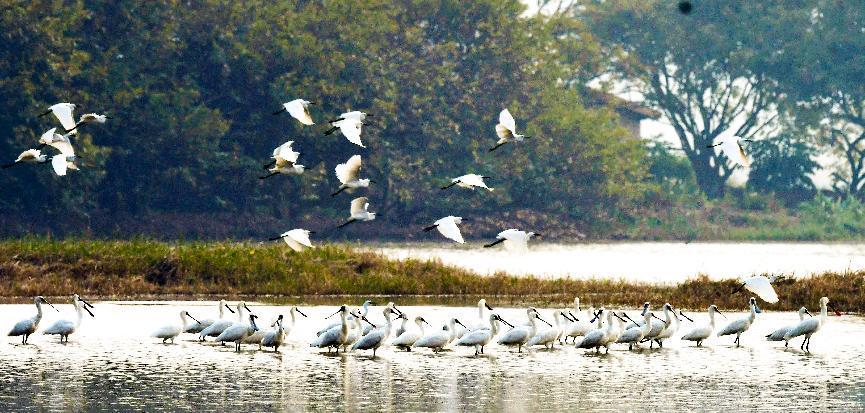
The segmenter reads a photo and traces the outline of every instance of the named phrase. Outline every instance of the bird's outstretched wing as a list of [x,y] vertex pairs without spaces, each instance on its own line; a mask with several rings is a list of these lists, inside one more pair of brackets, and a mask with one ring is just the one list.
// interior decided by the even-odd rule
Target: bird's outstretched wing
[[73,111],[76,105],[69,103],[57,103],[59,104],[52,105],[50,109],[54,115],[60,122],[63,127],[66,131],[70,131],[74,129],[76,125],[73,115]]
[[68,163],[66,155],[61,153],[52,157],[51,163],[55,173],[59,176],[66,176],[67,173]]
[[515,125],[515,121],[508,109],[505,109],[500,112],[499,119],[499,123],[509,130],[513,134],[515,133],[516,129]]
[[312,119],[307,107],[301,99],[296,99],[285,104],[286,111],[293,117],[303,124],[306,125],[314,125],[314,121]]
[[344,184],[351,181],[357,180],[359,176],[359,171],[361,167],[362,160],[360,155],[355,155],[350,158],[345,163],[339,164],[335,167],[335,172],[339,181]]
[[361,140],[362,121],[354,118],[348,118],[338,122],[340,130],[347,140],[357,145],[365,148],[365,147]]
[[351,203],[350,210],[351,215],[353,215],[364,212],[367,210],[369,204],[367,197],[359,197],[354,199]]
[[758,296],[763,300],[769,303],[777,303],[779,300],[778,296],[768,279],[764,276],[756,276],[746,280],[744,287]]
[[287,232],[286,235],[304,246],[312,248],[313,246],[311,243],[309,236],[309,231],[302,229],[294,229]]
[[294,141],[289,141],[276,148],[273,152],[273,158],[277,160],[278,163],[281,160],[292,164],[296,163],[300,155],[300,153],[293,150],[292,147]]
[[436,221],[438,231],[445,237],[454,241],[458,243],[465,243],[458,226],[455,221],[455,217],[449,216]]

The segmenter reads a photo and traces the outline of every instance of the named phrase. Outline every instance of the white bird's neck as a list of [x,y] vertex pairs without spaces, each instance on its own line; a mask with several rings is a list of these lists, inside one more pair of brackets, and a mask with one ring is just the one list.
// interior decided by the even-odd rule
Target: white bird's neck
[[578,298],[575,298],[574,302],[574,306],[575,314],[578,314],[580,311],[580,302]]
[[341,331],[343,335],[347,334],[348,332],[348,326],[347,317],[346,315],[344,312],[340,313],[341,319]]
[[641,330],[644,337],[647,333],[648,334],[651,329],[652,320],[651,319],[651,315],[649,314],[648,316],[644,316],[644,325],[643,325]]
[[449,334],[450,340],[451,341],[453,341],[456,337],[456,329],[455,327],[456,323],[452,319],[449,323],[449,330],[450,336]]
[[244,315],[245,317],[245,306],[238,306],[238,312],[237,310],[238,316],[238,320],[241,324],[242,323],[246,321]]
[[756,306],[753,304],[752,303],[750,310],[749,318],[750,322],[753,322],[755,320],[756,316]]
[[825,323],[826,319],[827,319],[828,315],[827,305],[822,303],[821,302],[821,307],[820,322],[821,324]]
[[77,314],[77,318],[76,325],[75,323],[76,329],[81,324],[83,316],[83,311],[82,304],[76,300],[75,305],[75,306]]
[[496,336],[499,330],[499,324],[498,320],[492,320],[490,321],[491,327],[491,336]]
[[713,330],[715,326],[715,312],[714,307],[713,309],[709,311],[710,323],[709,325]]
[[219,317],[221,320],[224,316],[224,302],[220,302],[219,305]]
[[35,322],[36,322],[40,321],[43,315],[42,307],[40,301],[36,301],[35,304],[37,308],[37,313],[35,317],[33,318]]
[[479,302],[478,305],[478,316],[481,321],[483,321],[483,310],[484,306],[482,302]]
[[187,327],[187,321],[188,323],[187,317],[185,314],[181,314],[180,317],[182,325],[181,331],[185,331]]
[[[292,327],[295,325],[296,319],[296,315],[295,313],[296,311],[293,307],[292,310],[290,312],[291,322],[290,326]],[[280,322],[279,328],[282,328],[282,324]]]

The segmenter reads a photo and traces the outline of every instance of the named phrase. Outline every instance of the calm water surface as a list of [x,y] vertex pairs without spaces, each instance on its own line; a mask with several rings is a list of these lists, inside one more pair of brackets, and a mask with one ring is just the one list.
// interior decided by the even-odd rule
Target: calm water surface
[[[624,346],[599,355],[568,347],[551,351],[535,350],[521,355],[497,346],[487,347],[487,356],[475,357],[467,347],[439,354],[419,350],[407,354],[386,347],[374,361],[365,354],[326,355],[306,345],[334,307],[304,307],[310,318],[300,319],[279,353],[261,352],[253,345],[236,354],[231,346],[195,342],[188,335],[174,345],[163,345],[146,335],[163,324],[179,322],[178,311],[188,309],[194,316],[212,318],[215,312],[214,303],[140,303],[96,302],[95,319],[88,318],[65,346],[53,336],[32,335],[30,345],[21,346],[12,337],[0,342],[0,411],[84,411],[107,410],[140,411],[499,411],[640,411],[703,410],[851,411],[865,409],[865,362],[861,356],[865,322],[854,316],[835,317],[813,338],[810,355],[762,340],[762,336],[778,326],[792,323],[797,316],[784,313],[763,313],[742,340],[743,348],[731,348],[729,339],[710,338],[705,348],[694,348],[675,339],[663,349],[630,351]],[[423,314],[436,328],[452,315],[474,322],[478,310],[464,307],[407,307],[401,309],[410,314]],[[8,329],[15,321],[33,314],[33,305],[0,305],[0,327]],[[249,304],[265,320],[289,308]],[[42,329],[59,317],[71,317],[71,305],[58,305],[62,313],[47,314]],[[496,309],[511,322],[522,321],[526,313],[519,309]],[[696,314],[696,323],[705,323],[706,314]],[[685,324],[677,337],[691,326]],[[742,314],[727,314],[732,319]]]
[[568,244],[534,243],[526,252],[513,252],[502,248],[486,249],[479,245],[433,244],[387,244],[373,249],[391,258],[403,259],[407,258],[434,259],[485,274],[502,271],[517,275],[531,274],[548,277],[601,278],[611,277],[632,280],[668,283],[678,283],[699,274],[705,274],[714,279],[735,278],[764,273],[806,275],[828,271],[856,270],[865,268],[865,244],[851,243],[710,243],[627,242],[621,243]]

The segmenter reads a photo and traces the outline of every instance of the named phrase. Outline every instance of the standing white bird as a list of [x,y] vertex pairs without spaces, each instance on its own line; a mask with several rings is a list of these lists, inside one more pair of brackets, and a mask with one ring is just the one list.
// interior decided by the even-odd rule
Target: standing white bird
[[499,324],[500,322],[513,328],[514,326],[509,323],[496,314],[490,314],[489,321],[490,328],[480,329],[469,332],[464,335],[456,342],[456,345],[461,346],[473,346],[475,349],[475,356],[484,353],[484,348],[498,333],[500,329]]
[[745,289],[755,294],[763,300],[769,303],[777,303],[779,300],[777,294],[772,286],[773,283],[784,278],[784,276],[775,276],[767,277],[762,275],[758,275],[747,279],[733,291],[733,294]]
[[2,165],[2,169],[7,169],[22,163],[29,164],[36,164],[47,163],[48,161],[47,155],[42,153],[39,149],[29,149],[24,151],[17,157],[15,161]]
[[[214,323],[214,319],[205,319],[192,324],[184,331],[187,333],[200,333],[200,332]],[[230,306],[229,307],[223,299],[218,302],[218,312],[219,316],[218,320],[222,320],[224,316],[224,309],[228,309],[229,312],[234,313]]]
[[236,323],[229,320],[221,319],[216,321],[204,329],[199,334],[199,340],[204,341],[206,337],[210,336],[213,337],[217,337],[228,328],[235,324],[243,324],[246,318],[245,316],[249,309],[244,302],[239,302],[237,305],[237,315],[238,319]]
[[487,186],[484,179],[492,179],[488,176],[483,176],[476,174],[466,174],[452,179],[450,184],[440,188],[443,190],[456,186],[463,188],[474,190],[476,187],[486,189],[489,191],[493,191],[494,189]]
[[244,338],[241,342],[243,344],[259,344],[259,350],[262,350],[262,340],[267,334],[272,332],[276,330],[281,324],[284,317],[282,314],[278,314],[273,320],[268,329],[259,328],[251,334]]
[[508,143],[513,142],[522,142],[524,139],[532,137],[516,133],[516,128],[515,121],[508,109],[505,109],[500,112],[499,118],[499,122],[495,127],[496,134],[499,139],[494,147],[490,148],[489,153]]
[[740,165],[744,167],[750,167],[750,162],[742,146],[742,142],[752,142],[752,139],[743,139],[737,136],[728,136],[730,137],[720,138],[720,142],[706,146],[708,148],[712,148],[720,146],[720,149],[723,154],[736,165]]
[[554,321],[555,325],[536,332],[525,345],[529,347],[537,345],[542,345],[546,348],[552,350],[556,341],[561,336],[564,325],[562,318],[572,321],[560,310],[554,311]]
[[708,325],[696,327],[684,335],[681,339],[687,341],[691,341],[696,342],[696,347],[701,347],[703,341],[711,335],[715,328],[715,313],[719,314],[726,319],[726,316],[718,309],[716,305],[713,304],[708,307],[708,314],[710,321]]
[[59,121],[65,130],[72,133],[76,133],[75,129],[76,123],[73,116],[73,112],[76,107],[75,104],[63,102],[55,104],[49,107],[48,110],[40,114],[39,118],[53,113],[54,115]]
[[822,297],[819,302],[821,311],[819,317],[812,317],[801,322],[786,333],[784,337],[785,345],[794,338],[801,336],[806,336],[800,347],[803,351],[810,352],[810,342],[812,335],[816,333],[827,322],[827,306],[831,308],[838,317],[842,314],[830,304],[828,297]]
[[[774,331],[766,336],[767,341],[784,341],[784,337],[790,329],[794,328],[797,325],[792,325],[779,328]],[[799,309],[798,314],[799,315],[800,323],[805,320],[805,313],[812,317],[814,316],[809,312],[804,306]],[[789,344],[785,340],[785,348]]]
[[485,310],[494,311],[494,309],[490,306],[488,304],[486,300],[482,298],[478,301],[477,305],[478,311],[478,318],[474,325],[472,326],[471,330],[487,329],[491,328],[491,324],[489,323],[488,319],[485,315]]
[[750,313],[747,317],[731,322],[720,331],[717,335],[718,337],[735,334],[736,338],[734,342],[738,348],[740,345],[740,338],[741,334],[748,330],[755,320],[757,314],[761,312],[756,303],[756,299],[752,297],[749,300]]
[[304,317],[308,317],[298,307],[293,306],[290,311],[290,324],[286,327],[282,318],[278,319],[278,325],[276,329],[266,334],[262,339],[260,344],[265,347],[273,347],[273,351],[276,352],[283,343],[286,337],[290,334],[294,327],[296,322],[296,314],[299,314]]
[[187,317],[197,322],[199,321],[192,316],[185,310],[180,312],[181,325],[175,325],[175,324],[164,326],[153,332],[151,336],[157,338],[162,339],[162,343],[166,343],[169,339],[173,345],[174,341],[177,336],[188,328],[188,322]]
[[442,350],[446,346],[456,339],[456,324],[465,327],[457,318],[451,318],[446,326],[445,326],[439,331],[423,337],[415,342],[412,346],[414,348],[431,348],[436,353]]
[[[377,304],[370,300],[366,300],[362,305],[362,313],[358,313],[365,317],[369,314],[369,306]],[[319,336],[324,333],[333,328],[338,327],[342,324],[340,322],[336,322],[328,325],[322,329],[317,332],[316,335]],[[350,312],[347,320],[353,320],[355,312]]]
[[499,339],[497,343],[501,345],[510,346],[518,346],[518,352],[521,352],[521,348],[533,337],[534,337],[538,330],[537,325],[538,320],[552,327],[550,323],[542,319],[536,310],[531,308],[527,310],[529,325],[518,326],[511,329],[502,335]]
[[[616,342],[621,332],[622,322],[622,318],[614,311],[610,310],[607,315],[607,324],[606,328],[598,328],[587,333],[580,342],[576,344],[576,348],[583,348],[587,349],[594,348],[596,352],[599,352],[600,347],[604,346],[608,354],[610,344]],[[605,310],[601,308],[599,316],[602,315]],[[617,320],[613,320],[614,316]]]
[[235,351],[239,352],[241,347],[241,343],[244,339],[258,330],[255,320],[258,317],[254,314],[249,314],[249,323],[238,323],[234,324],[221,333],[215,340],[223,343],[226,342],[235,342]]
[[38,296],[34,298],[34,303],[36,307],[37,311],[36,315],[30,318],[20,321],[14,325],[7,335],[10,336],[22,336],[22,344],[27,344],[30,335],[36,331],[43,315],[41,304],[47,304],[59,312],[55,307],[42,296]]
[[263,167],[270,173],[258,179],[266,179],[279,174],[292,175],[299,175],[303,174],[305,170],[305,166],[296,163],[301,153],[292,150],[293,141],[288,141],[273,150],[272,161]]
[[301,123],[308,126],[315,125],[309,111],[309,105],[315,105],[316,103],[301,99],[296,99],[282,104],[283,108],[273,113],[273,115],[278,115],[283,112],[287,112],[291,116],[296,119]]
[[337,228],[342,228],[352,223],[360,221],[365,222],[375,220],[377,214],[368,212],[369,206],[368,197],[358,197],[351,201],[350,208],[350,217],[346,222],[338,226]]
[[377,328],[365,335],[352,346],[352,350],[372,350],[372,358],[376,357],[376,350],[386,343],[386,341],[390,335],[392,327],[392,324],[390,316],[391,314],[402,315],[390,307],[386,307],[383,311],[385,322],[383,327]]
[[361,147],[366,148],[361,139],[362,126],[367,124],[361,119],[354,117],[350,117],[346,118],[342,118],[330,122],[332,128],[325,132],[325,135],[330,135],[338,129],[346,138],[350,142]]
[[[413,331],[409,329],[407,329],[391,341],[391,345],[405,350],[406,351],[410,351],[415,342],[425,335],[423,324],[430,325],[422,316],[418,316],[413,319],[418,329]],[[404,313],[398,317],[403,319],[403,323],[405,323],[407,319]]]
[[437,229],[444,237],[452,240],[458,243],[465,243],[458,226],[463,220],[467,220],[466,218],[451,216],[447,216],[436,221],[431,225],[422,229],[426,232],[432,231],[433,229]]
[[[628,328],[621,334],[616,342],[619,343],[625,343],[629,344],[629,350],[632,350],[635,345],[639,348],[639,342],[652,330],[652,319],[662,320],[656,317],[651,311],[645,311],[643,314],[643,324],[632,326]],[[626,313],[623,313],[625,318],[636,324]]]
[[77,130],[80,126],[93,123],[104,124],[108,119],[112,119],[112,117],[103,114],[89,113],[81,116],[78,121],[72,129],[66,130],[67,133]]
[[76,321],[66,320],[59,320],[44,330],[43,334],[59,335],[61,344],[65,340],[68,344],[68,336],[76,332],[81,323],[83,315],[82,310],[85,310],[91,317],[95,317],[89,309],[94,307],[78,295],[74,293],[72,301],[77,315]]
[[528,241],[533,237],[539,237],[543,234],[532,232],[527,232],[515,229],[508,229],[497,234],[497,240],[491,243],[484,245],[485,248],[489,248],[501,243],[505,243],[505,248],[509,250],[524,250],[528,248]]
[[[574,313],[570,315],[576,320],[564,329],[566,334],[565,341],[567,342],[567,337],[572,337],[575,343],[577,337],[582,336],[592,329],[591,324],[587,321],[581,321],[577,318],[577,314],[581,311],[579,298],[575,296],[574,303]],[[584,320],[591,320],[594,316],[594,309],[590,307],[587,311],[587,318]]]
[[[681,324],[681,321],[679,317],[680,314],[692,322],[694,321],[686,316],[680,310],[678,314],[676,312],[668,302],[664,307],[665,311],[665,318],[670,321],[667,322],[665,327],[654,339],[655,342],[659,344],[659,347],[663,348],[663,341],[672,337],[678,330]],[[672,319],[668,317],[670,311],[674,315]]]
[[[384,313],[387,313],[399,315],[403,312],[396,307],[394,302],[388,302],[383,310]],[[379,326],[383,326],[386,322],[383,320],[374,320],[368,325],[364,326],[364,336],[370,332],[374,329],[371,325],[374,324]]]
[[[348,334],[342,345],[343,349],[343,352],[347,352],[348,347],[356,343],[365,333],[365,327],[369,328],[368,332],[377,327],[367,321],[365,325],[361,321],[365,319],[365,315],[361,314],[360,309],[355,309],[349,313],[347,318],[349,325]],[[335,328],[340,328],[339,323]]]
[[354,155],[344,163],[338,164],[335,168],[335,173],[341,184],[338,190],[330,195],[335,196],[347,189],[351,191],[360,188],[368,188],[371,183],[375,183],[375,181],[366,178],[362,179],[359,178],[359,174],[362,162],[361,155]]
[[292,229],[281,234],[280,236],[271,238],[268,240],[273,241],[282,239],[290,248],[297,252],[302,252],[307,249],[315,247],[311,243],[309,236],[310,234],[314,234],[316,232],[303,229]]

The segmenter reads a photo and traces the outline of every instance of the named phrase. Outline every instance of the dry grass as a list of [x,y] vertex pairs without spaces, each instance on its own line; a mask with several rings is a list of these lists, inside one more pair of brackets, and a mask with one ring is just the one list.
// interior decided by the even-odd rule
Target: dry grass
[[[682,308],[702,309],[712,302],[725,309],[743,309],[746,298],[744,294],[730,295],[736,284],[735,280],[712,281],[705,277],[698,277],[676,285],[656,285],[615,280],[544,279],[503,275],[483,276],[435,262],[414,260],[392,261],[373,253],[356,251],[345,247],[328,245],[303,253],[295,253],[280,244],[257,244],[230,242],[168,243],[142,240],[113,241],[24,239],[0,242],[0,296],[8,298],[38,295],[61,296],[74,292],[106,298],[124,298],[216,295],[225,296],[265,296],[275,298],[286,296],[447,296],[451,302],[467,302],[481,295],[508,303],[567,304],[577,295],[586,304],[636,306],[647,300],[655,303],[670,302]],[[764,307],[775,310],[794,310],[803,304],[813,306],[822,295],[830,296],[837,307],[847,311],[861,312],[865,303],[865,271],[841,274],[830,273],[802,279],[792,284],[777,286],[781,302]]]

